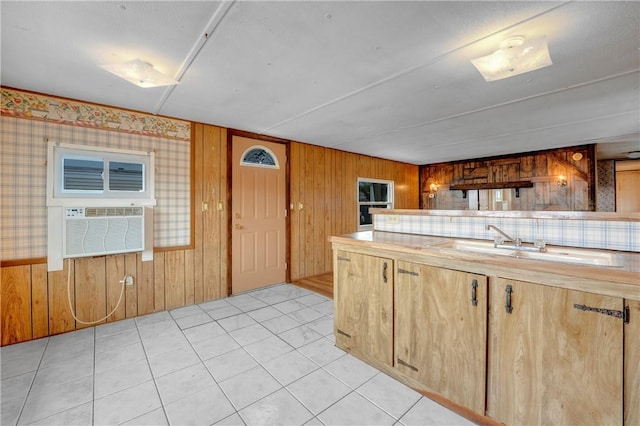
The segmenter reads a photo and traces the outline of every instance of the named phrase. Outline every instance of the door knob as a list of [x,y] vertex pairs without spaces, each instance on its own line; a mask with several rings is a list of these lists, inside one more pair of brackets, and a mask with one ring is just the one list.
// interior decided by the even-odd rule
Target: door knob
[[244,228],[243,226],[239,224],[235,224],[235,229],[239,230]]

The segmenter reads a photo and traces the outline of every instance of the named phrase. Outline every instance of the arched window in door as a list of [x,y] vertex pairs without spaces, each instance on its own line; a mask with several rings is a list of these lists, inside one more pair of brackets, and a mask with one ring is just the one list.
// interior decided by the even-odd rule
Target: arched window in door
[[242,156],[240,164],[247,166],[262,167],[279,169],[279,165],[276,157],[268,148],[261,146],[252,146],[245,151]]

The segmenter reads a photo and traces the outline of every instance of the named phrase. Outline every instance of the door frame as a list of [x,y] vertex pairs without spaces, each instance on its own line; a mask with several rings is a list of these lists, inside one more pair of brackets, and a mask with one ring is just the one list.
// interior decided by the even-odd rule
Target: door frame
[[[286,161],[285,162],[285,204],[287,211],[285,219],[285,259],[286,265],[285,278],[286,282],[290,282],[291,278],[290,272],[291,256],[291,223],[290,170],[290,141],[282,139],[254,133],[235,129],[228,129],[227,134],[227,197],[226,204],[230,210],[232,204],[233,190],[232,186],[233,150],[233,137],[236,136],[267,142],[283,144],[285,148]],[[232,296],[232,264],[233,260],[232,255],[233,251],[232,246],[232,225],[233,215],[228,213],[227,218],[228,249],[227,251],[227,295]]]

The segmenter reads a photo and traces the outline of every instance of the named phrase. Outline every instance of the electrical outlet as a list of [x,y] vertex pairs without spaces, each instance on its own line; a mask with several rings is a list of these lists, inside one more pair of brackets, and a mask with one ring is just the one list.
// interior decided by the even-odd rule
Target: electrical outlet
[[127,275],[124,279],[125,285],[130,286],[132,286],[134,284],[134,280],[133,276],[129,275]]
[[399,224],[400,222],[399,216],[397,215],[387,215],[386,220],[387,223],[390,224]]

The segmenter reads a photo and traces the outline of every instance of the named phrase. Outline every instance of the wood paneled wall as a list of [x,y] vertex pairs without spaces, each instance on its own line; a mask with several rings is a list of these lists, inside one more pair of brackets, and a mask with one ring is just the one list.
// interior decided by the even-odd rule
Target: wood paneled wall
[[193,266],[195,274],[196,287],[194,297],[195,304],[227,296],[228,278],[227,270],[228,256],[228,212],[227,153],[227,129],[201,124],[192,124],[195,132],[194,139],[196,143],[193,156],[194,168],[194,184],[195,192],[194,201],[196,216],[194,223],[195,249]]
[[226,129],[194,123],[192,142],[192,186],[194,205],[193,230],[193,246],[155,252],[153,261],[142,262],[140,254],[113,255],[65,261],[63,271],[47,272],[47,265],[41,261],[31,263],[5,262],[0,274],[2,305],[0,332],[0,342],[4,345],[75,330],[88,326],[76,321],[70,313],[67,288],[68,284],[71,303],[79,320],[89,322],[102,318],[116,307],[122,287],[120,282],[127,274],[133,277],[134,285],[125,287],[121,303],[107,322],[114,321],[224,297],[227,293],[227,215],[226,211],[227,191],[226,164],[227,160]]
[[[420,166],[420,209],[441,209],[464,210],[469,209],[469,199],[464,197],[462,190],[449,190],[449,185],[466,184],[489,184],[528,180],[533,183],[533,188],[519,188],[519,197],[511,197],[510,210],[558,210],[595,211],[595,145],[580,146],[513,155]],[[429,198],[430,186],[433,182],[439,185],[439,190],[434,198]],[[558,187],[557,182],[559,174],[565,176],[569,184],[565,187]],[[580,158],[573,154],[582,154]]]
[[[47,273],[47,263],[2,267],[2,345],[23,341],[80,329],[89,326],[74,319],[69,308],[70,301],[79,320],[85,322],[96,321],[115,309],[114,313],[103,323],[129,318],[194,302],[185,297],[190,287],[193,294],[194,280],[188,278],[189,270],[185,268],[185,257],[192,256],[193,249],[155,253],[153,262],[142,262],[140,254],[116,255],[76,259],[64,262],[64,270]],[[134,278],[133,286],[125,286],[121,301],[118,306],[122,286],[120,282],[128,274]]]
[[357,178],[361,177],[394,181],[395,192],[394,207],[401,209],[414,209],[418,207],[418,166],[306,144],[292,142],[290,146],[291,260],[290,270],[291,280],[318,275],[332,271],[331,246],[327,238],[334,235],[357,232],[359,223],[357,205]]
[[[127,274],[133,277],[134,285],[125,287],[122,302],[106,323],[228,296],[229,245],[227,204],[229,200],[227,144],[227,129],[194,123],[192,127],[192,199],[195,207],[192,223],[193,246],[155,251],[153,261],[142,262],[140,254],[113,255],[64,261],[64,270],[47,273],[47,264],[40,260],[29,262],[3,262],[1,273],[1,307],[0,342],[4,345],[80,329],[89,326],[76,321],[70,312],[67,289],[69,283],[71,303],[80,321],[89,322],[102,318],[116,307],[122,286],[120,282]],[[418,208],[418,166],[411,165],[294,142],[290,142],[290,199],[292,208],[290,218],[290,276],[292,280],[321,274],[332,271],[331,249],[328,238],[332,235],[356,232],[358,227],[357,202],[357,177],[391,180],[395,181],[395,208]]]

